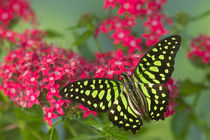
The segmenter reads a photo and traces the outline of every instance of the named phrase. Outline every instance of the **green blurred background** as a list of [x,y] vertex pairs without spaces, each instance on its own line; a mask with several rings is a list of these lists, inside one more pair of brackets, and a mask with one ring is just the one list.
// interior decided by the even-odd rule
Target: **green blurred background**
[[[72,32],[68,31],[68,28],[76,25],[78,20],[81,16],[83,14],[87,12],[94,13],[95,15],[105,17],[106,12],[103,8],[104,0],[31,0],[31,5],[35,12],[37,18],[38,24],[38,29],[49,30],[53,30],[59,33],[65,35],[61,38],[54,38],[48,39],[48,42],[56,43],[58,45],[67,48],[72,48],[71,44],[75,41],[75,37]],[[187,59],[187,55],[186,48],[189,48],[189,40],[201,33],[206,33],[204,34],[210,35],[210,15],[200,20],[190,23],[188,26],[184,27],[181,35],[183,38],[182,46],[176,57],[175,70],[173,74],[173,78],[180,81],[188,79],[194,82],[202,83],[206,75],[205,74],[206,69],[201,68],[194,65]],[[183,114],[175,116],[177,121],[173,121],[173,122],[177,123],[172,127],[172,120],[174,119],[174,116],[168,118],[164,121],[153,121],[148,124],[150,128],[146,133],[142,133],[140,137],[141,139],[152,140],[171,140],[175,139],[173,129],[171,129],[175,126],[181,126],[185,127],[186,119],[184,112]],[[173,16],[179,12],[183,11],[194,17],[210,9],[210,0],[168,0],[167,4],[164,7],[164,12],[170,16]],[[195,109],[197,117],[207,125],[208,132],[210,128],[210,89],[202,91],[202,92],[197,105]],[[193,123],[191,123],[187,135],[186,139],[191,140],[207,140],[210,136],[209,132],[205,133],[207,130],[204,130]],[[104,37],[104,35],[100,35],[99,40],[102,45],[104,51],[113,50],[113,45],[110,40]],[[87,44],[91,52],[97,51],[94,41],[90,39]],[[195,98],[195,94],[183,98],[190,105]],[[22,30],[27,26],[25,25],[20,25],[17,30]],[[183,130],[175,130],[178,132]],[[121,131],[125,131],[122,128]],[[182,96],[181,94],[178,96]]]

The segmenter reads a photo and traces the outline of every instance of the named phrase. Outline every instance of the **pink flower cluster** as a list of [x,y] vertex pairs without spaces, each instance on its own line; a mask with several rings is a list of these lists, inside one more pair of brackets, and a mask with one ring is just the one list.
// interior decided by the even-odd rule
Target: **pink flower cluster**
[[164,116],[165,114],[165,118],[166,117],[173,115],[175,110],[174,110],[176,106],[176,99],[178,96],[179,91],[178,84],[179,83],[175,83],[173,79],[171,77],[167,83],[165,83],[165,85],[169,90],[170,96],[169,105],[167,107],[167,112],[165,112]]
[[206,35],[202,34],[192,40],[191,43],[191,47],[189,52],[188,53],[188,57],[189,59],[196,58],[197,58],[202,61],[206,64],[210,62],[210,37]]
[[138,54],[129,54],[128,56],[124,55],[123,51],[120,48],[119,50],[110,52],[102,53],[101,54],[97,53],[96,54],[96,60],[93,64],[97,66],[95,74],[95,77],[99,78],[104,77],[110,78],[114,78],[118,79],[120,75],[120,74],[125,72],[131,75],[135,67],[142,56],[141,56]]
[[[96,31],[96,36],[98,35],[101,30],[104,33],[112,32],[111,38],[114,40],[114,44],[116,45],[121,43],[124,46],[129,48],[129,52],[132,53],[136,50],[140,51],[142,48],[141,44],[144,38],[146,42],[146,46],[155,45],[153,44],[157,43],[161,36],[162,36],[168,33],[167,29],[165,28],[165,24],[169,24],[172,22],[166,15],[162,13],[162,7],[166,2],[166,0],[105,0],[105,4],[104,6],[106,10],[110,7],[118,9],[118,15],[113,15],[101,23]],[[137,19],[140,19],[142,23],[144,30],[139,37],[135,37],[133,32],[132,31],[132,27],[136,26]]]
[[0,79],[2,79],[2,83],[0,86],[0,90],[2,90],[6,96],[9,96],[11,101],[15,104],[24,108],[31,108],[34,104],[42,106],[46,114],[45,120],[48,120],[49,125],[51,125],[51,119],[57,117],[56,112],[60,115],[64,115],[63,106],[64,108],[64,100],[60,97],[59,93],[59,89],[65,85],[67,81],[71,82],[79,79],[86,78],[86,74],[89,70],[89,64],[80,57],[71,51],[67,51],[55,46],[49,45],[42,40],[42,38],[45,34],[38,30],[27,30],[22,34],[4,30],[0,37],[1,40],[9,40],[13,46],[15,46],[14,50],[9,52],[9,54],[5,57],[3,62],[0,67],[1,74],[0,75]]
[[27,0],[0,0],[0,28],[7,28],[13,22],[22,18],[25,20],[27,20],[31,19],[33,22],[35,19],[34,14],[30,6],[30,5]]

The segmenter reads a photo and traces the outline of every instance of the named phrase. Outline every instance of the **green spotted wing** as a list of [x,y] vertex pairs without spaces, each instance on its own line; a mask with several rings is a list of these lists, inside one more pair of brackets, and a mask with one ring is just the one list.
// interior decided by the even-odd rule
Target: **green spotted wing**
[[70,101],[74,101],[82,104],[87,107],[91,110],[101,112],[105,112],[110,108],[113,103],[118,97],[120,92],[121,92],[120,83],[121,82],[112,79],[102,78],[96,78],[94,79],[86,79],[73,82],[62,88],[59,94],[63,97],[70,100]]
[[137,130],[141,129],[140,128],[143,124],[141,117],[141,115],[138,115],[134,113],[132,109],[129,105],[128,100],[126,95],[125,90],[124,90],[113,104],[109,110],[109,118],[111,122],[115,125],[116,125],[120,128],[122,127],[126,130],[130,130],[135,134]]
[[169,79],[174,69],[174,59],[178,50],[180,46],[181,41],[181,37],[177,35],[173,35],[175,36],[170,36],[164,39],[159,42],[143,56],[137,65],[133,73],[133,77],[139,81],[139,82],[146,83],[154,83],[161,84],[166,83]]
[[167,108],[169,97],[169,91],[164,85],[160,84],[152,84],[154,83],[147,84],[139,83],[138,86],[142,93],[144,93],[146,101],[147,101],[147,109],[149,111],[144,113],[149,116],[151,119],[158,120],[164,120],[164,114],[167,110]]
[[174,69],[174,59],[179,48],[181,43],[181,37],[176,35],[174,35],[166,38],[157,43],[153,48],[146,53],[137,65],[136,69],[134,71],[132,76],[138,88],[141,92],[145,98],[147,103],[147,111],[149,111],[144,113],[149,116],[152,119],[157,120],[164,119],[164,113],[166,112],[166,108],[168,104],[169,96],[169,90],[162,84],[167,82],[171,76],[172,73]]

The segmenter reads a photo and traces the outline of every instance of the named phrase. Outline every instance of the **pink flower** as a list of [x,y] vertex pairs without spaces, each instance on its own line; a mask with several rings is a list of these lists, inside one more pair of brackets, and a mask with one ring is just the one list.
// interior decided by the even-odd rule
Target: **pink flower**
[[114,44],[118,44],[126,38],[130,33],[130,31],[128,30],[124,30],[120,29],[118,30],[114,33],[113,33],[111,37],[114,39]]
[[55,95],[58,99],[59,98],[61,97],[59,94],[59,89],[58,91],[59,85],[60,84],[50,85],[52,84],[48,84],[44,87],[48,90],[46,98],[47,99],[50,101]]
[[146,45],[149,46],[156,44],[159,40],[154,34],[155,33],[148,33],[150,34],[145,34],[141,35],[146,39]]
[[[196,63],[202,63],[202,61],[205,65],[206,64],[210,62],[210,37],[206,35],[202,34],[192,40],[191,43],[191,47],[189,52],[188,53],[188,58],[193,60]],[[196,59],[197,58],[199,59]]]
[[[45,106],[45,110],[46,114],[45,118],[45,122],[48,121],[49,125],[52,125],[52,118],[56,118],[58,115],[55,114],[55,112],[60,115],[64,115],[63,107],[70,107],[61,98],[59,94],[59,89],[68,83],[77,80],[93,75],[97,67],[89,64],[89,63],[71,51],[64,50],[58,47],[52,46],[43,41],[42,38],[43,32],[39,31],[35,29],[36,30],[27,30],[22,34],[10,31],[5,31],[0,32],[0,39],[3,43],[6,39],[10,44],[14,46],[14,50],[9,52],[7,56],[4,57],[3,62],[0,66],[0,76],[2,83],[0,83],[0,88],[7,97],[8,95],[13,103],[18,106],[31,108],[35,104],[36,104],[42,107]],[[34,42],[34,45],[29,45],[25,42],[30,41]],[[77,105],[70,105],[72,106],[77,107]]]
[[33,12],[27,0],[1,0],[0,3],[0,28],[4,28],[5,29],[9,27],[10,23],[15,21],[15,19],[20,19],[29,20],[30,17],[32,22],[36,21],[35,20],[35,17]]
[[97,116],[97,113],[95,111],[91,111],[86,107],[82,105],[81,105],[77,107],[85,111],[84,116],[83,114],[83,118],[85,118],[89,116],[90,114],[90,113],[94,115],[95,116]]
[[64,115],[64,112],[62,108],[63,104],[64,104],[64,100],[63,99],[59,99],[59,100],[54,103],[53,103],[56,111],[59,113],[57,114]]
[[116,1],[117,0],[105,0],[104,8],[106,9],[110,6],[114,8],[116,7],[116,3],[115,5]]
[[176,105],[176,99],[178,96],[179,91],[178,84],[174,82],[174,81],[171,77],[167,83],[165,83],[165,85],[169,90],[170,97],[169,101],[169,105],[167,106],[167,110],[164,115],[166,117],[170,116],[174,114],[174,110]]
[[118,1],[120,5],[120,9],[119,7],[118,14],[120,15],[126,12],[132,13],[133,8],[134,6],[132,1],[122,0],[118,0]]
[[140,51],[141,49],[141,48],[140,44],[142,40],[140,39],[142,38],[135,38],[131,35],[132,36],[128,36],[128,37],[124,39],[123,45],[128,47],[129,49],[129,53],[132,53],[136,50]]
[[29,95],[26,95],[26,97],[28,101],[28,108],[31,108],[33,105],[34,104],[40,105],[38,98],[39,94],[40,96],[40,91],[31,90],[33,91],[31,93],[29,89],[29,93],[25,93]]
[[54,106],[49,107],[51,108],[43,107],[43,111],[45,112],[44,122],[48,122],[49,126],[52,126],[52,119],[58,117],[58,115],[54,113],[53,114],[54,108]]
[[175,103],[170,100],[169,101],[169,105],[167,106],[167,110],[164,115],[165,118],[173,115],[175,111],[174,108],[175,110]]

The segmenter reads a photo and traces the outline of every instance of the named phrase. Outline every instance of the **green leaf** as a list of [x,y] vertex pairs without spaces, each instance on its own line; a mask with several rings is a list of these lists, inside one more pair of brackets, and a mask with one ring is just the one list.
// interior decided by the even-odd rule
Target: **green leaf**
[[198,93],[206,88],[207,88],[204,84],[200,83],[193,83],[192,81],[186,80],[184,82],[183,80],[180,84],[180,89],[181,95],[189,95],[194,93]]
[[71,31],[75,29],[82,28],[80,26],[76,25],[77,26],[68,27],[67,30]]
[[172,128],[173,132],[177,138],[179,138],[185,135],[186,135],[188,125],[189,121],[189,112],[178,111],[180,112],[176,112],[172,122]]
[[62,38],[63,36],[63,35],[54,30],[48,29],[44,31],[47,33],[47,37],[52,38]]
[[203,133],[199,127],[193,123],[192,122],[189,128],[189,130],[186,136],[186,139],[189,140],[201,140],[202,138],[202,134],[203,136],[202,132]]
[[75,46],[83,43],[93,34],[93,30],[88,30],[86,31],[78,37],[78,38],[73,44],[73,46]]
[[97,139],[95,140],[104,139],[106,138],[104,136],[96,135],[79,135],[73,138],[70,139],[73,140],[92,140]]
[[209,72],[206,76],[206,78],[210,84],[210,74]]
[[99,131],[102,131],[103,130],[103,126],[104,124],[98,120],[94,119],[96,120],[90,119],[88,119],[84,121],[86,123],[90,125],[94,128]]

